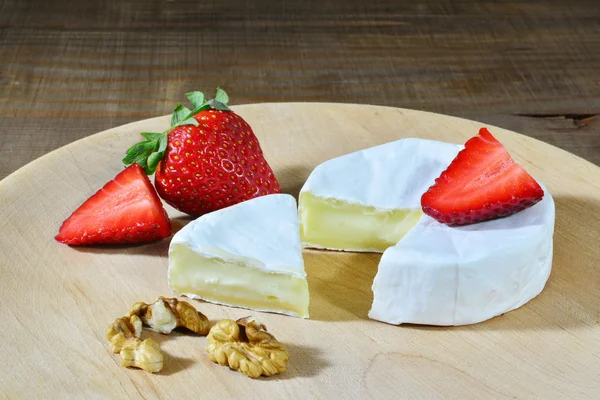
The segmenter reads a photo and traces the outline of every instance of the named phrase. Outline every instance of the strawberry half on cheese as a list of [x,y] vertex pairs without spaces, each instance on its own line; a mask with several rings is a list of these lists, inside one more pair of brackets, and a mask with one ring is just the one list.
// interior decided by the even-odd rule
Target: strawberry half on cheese
[[511,215],[534,205],[543,198],[544,191],[531,175],[520,165],[515,162],[501,143],[493,137],[486,128],[482,128],[478,135],[467,141],[464,148],[422,197],[421,202],[424,213],[442,223],[453,226],[469,224]]

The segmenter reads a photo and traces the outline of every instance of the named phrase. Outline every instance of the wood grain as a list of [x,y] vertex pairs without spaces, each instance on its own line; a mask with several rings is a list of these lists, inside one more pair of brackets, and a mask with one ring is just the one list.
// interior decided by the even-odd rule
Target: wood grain
[[[169,117],[160,117],[116,128],[68,145],[37,160],[0,182],[0,224],[8,234],[0,235],[0,313],[3,317],[0,333],[0,398],[206,398],[451,399],[600,399],[600,323],[600,275],[598,270],[600,231],[600,168],[560,149],[499,128],[491,128],[518,161],[543,182],[555,198],[557,206],[553,271],[543,293],[521,308],[477,325],[449,328],[386,325],[366,318],[372,299],[371,286],[380,255],[311,251],[304,252],[311,298],[310,320],[244,310],[191,301],[212,320],[257,315],[289,349],[291,359],[286,374],[268,379],[253,380],[209,362],[204,349],[207,339],[178,333],[170,336],[143,333],[160,341],[166,355],[164,371],[155,375],[121,367],[103,337],[107,324],[123,314],[135,301],[150,301],[160,295],[170,296],[166,277],[168,240],[141,246],[70,248],[52,240],[63,218],[121,169],[121,150],[136,141],[140,132],[166,129]],[[308,174],[318,163],[335,156],[402,137],[414,136],[462,143],[478,129],[481,123],[427,113],[392,108],[349,105],[296,103],[241,106],[235,109],[254,127],[267,157],[285,192],[297,195]],[[168,208],[176,230],[189,220]]]
[[506,0],[344,1],[324,0],[288,1],[104,0],[89,2],[65,0],[0,0],[0,179],[35,158],[72,141],[120,124],[167,113],[192,89],[212,90],[220,84],[230,92],[234,104],[287,101],[323,101],[386,105],[433,111],[483,120],[548,141],[600,165],[600,130],[598,122],[577,130],[566,121],[515,115],[573,115],[577,117],[600,114],[600,8],[595,0],[560,1],[554,0]]

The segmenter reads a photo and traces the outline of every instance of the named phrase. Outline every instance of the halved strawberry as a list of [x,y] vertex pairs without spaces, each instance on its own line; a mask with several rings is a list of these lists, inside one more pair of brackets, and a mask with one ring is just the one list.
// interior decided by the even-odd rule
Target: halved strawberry
[[167,237],[171,234],[171,226],[166,212],[154,188],[142,168],[137,164],[133,164],[121,172],[101,189],[82,204],[68,219],[63,222],[55,239],[59,242],[72,245],[135,243],[155,240]]
[[433,186],[422,196],[421,203],[424,213],[447,225],[463,225],[514,214],[534,205],[542,199],[544,194],[543,189],[525,169],[514,161],[500,142],[496,140],[486,128],[481,128],[478,135],[467,141],[464,148],[435,182]]

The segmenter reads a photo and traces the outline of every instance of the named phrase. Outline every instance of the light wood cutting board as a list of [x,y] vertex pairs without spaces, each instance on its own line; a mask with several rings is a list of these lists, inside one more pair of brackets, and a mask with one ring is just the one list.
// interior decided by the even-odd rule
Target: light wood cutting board
[[[124,150],[140,139],[139,132],[165,130],[169,117],[160,117],[112,129],[66,146],[31,163],[0,182],[0,283],[2,324],[0,331],[0,398],[215,398],[308,398],[485,399],[489,398],[550,399],[600,398],[600,168],[550,145],[498,128],[490,128],[516,158],[554,194],[557,208],[554,261],[551,277],[543,293],[522,308],[478,325],[459,327],[393,326],[367,319],[372,297],[371,287],[380,255],[305,251],[305,259],[311,296],[310,321],[190,301],[212,320],[256,315],[271,332],[289,347],[290,359],[287,373],[272,378],[253,380],[210,362],[205,351],[206,338],[178,333],[165,336],[145,331],[143,337],[157,338],[165,353],[165,368],[158,374],[120,367],[118,357],[110,353],[104,336],[107,325],[121,315],[136,301],[152,302],[158,295],[172,296],[167,284],[167,241],[139,246],[73,248],[56,243],[53,238],[62,221],[81,203],[121,170]],[[372,106],[300,103],[296,104],[262,104],[234,107],[236,111],[251,124],[285,192],[296,195],[314,166],[330,158],[404,137],[418,137],[460,143],[477,133],[480,123],[424,112]],[[167,207],[176,230],[190,220]]]

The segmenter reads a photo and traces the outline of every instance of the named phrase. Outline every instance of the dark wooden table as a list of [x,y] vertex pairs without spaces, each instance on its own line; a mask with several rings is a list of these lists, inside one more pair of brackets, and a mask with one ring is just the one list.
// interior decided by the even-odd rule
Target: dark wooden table
[[194,89],[211,91],[219,84],[229,91],[233,104],[292,101],[319,101],[364,103],[413,108],[466,117],[508,128],[546,141],[600,165],[600,51],[600,6],[598,1],[512,0],[332,1],[102,0],[0,0],[0,178],[55,148],[97,132],[132,121],[169,113],[174,105],[184,99],[184,93]]

